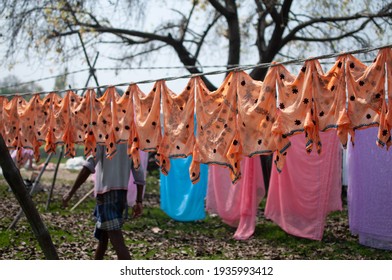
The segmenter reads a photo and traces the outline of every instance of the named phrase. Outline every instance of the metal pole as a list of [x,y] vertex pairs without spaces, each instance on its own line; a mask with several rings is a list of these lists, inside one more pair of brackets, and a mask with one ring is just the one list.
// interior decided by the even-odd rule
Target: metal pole
[[101,90],[100,90],[98,81],[97,77],[95,73],[95,69],[93,65],[91,65],[86,49],[81,35],[79,31],[78,33],[79,39],[81,43],[83,49],[84,55],[85,53],[86,60],[90,69],[90,76],[93,76],[94,79],[98,88],[97,89],[98,95],[100,96],[102,95]]
[[49,193],[48,198],[46,205],[46,210],[47,212],[51,201],[52,196],[54,187],[56,182],[57,175],[60,163],[64,153],[64,146],[62,146],[58,159],[55,170],[53,179],[51,188]]
[[97,52],[97,53],[94,60],[92,67],[93,68],[90,68],[90,72],[87,80],[84,87],[86,88],[88,86],[90,79],[92,75],[91,70],[92,69],[94,69],[94,74],[95,72],[95,67],[97,60],[99,56],[99,52]]

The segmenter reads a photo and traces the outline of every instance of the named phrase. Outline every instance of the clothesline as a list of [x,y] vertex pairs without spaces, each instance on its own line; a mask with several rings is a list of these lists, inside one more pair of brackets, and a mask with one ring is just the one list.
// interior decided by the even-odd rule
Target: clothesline
[[[42,98],[37,94],[28,100],[18,95],[10,100],[4,96],[0,96],[0,132],[10,149],[31,148],[39,157],[39,147],[45,143],[45,152],[54,152],[57,145],[66,145],[66,155],[75,156],[75,144],[85,144],[85,156],[95,155],[96,145],[104,145],[109,159],[116,151],[115,143],[128,143],[128,153],[138,167],[138,150],[157,152],[157,162],[163,172],[168,173],[170,168],[169,159],[173,157],[186,157],[193,154],[193,160],[190,174],[192,182],[198,182],[200,163],[224,165],[230,168],[233,183],[240,177],[240,159],[245,156],[276,153],[275,162],[278,170],[282,170],[290,144],[290,137],[303,132],[306,139],[306,149],[309,153],[313,148],[320,152],[322,147],[320,132],[335,128],[343,147],[347,144],[349,134],[354,143],[355,130],[375,126],[380,127],[376,141],[380,147],[391,147],[392,109],[392,72],[392,48],[382,48],[378,53],[373,63],[367,66],[351,54],[341,54],[328,72],[324,72],[317,59],[307,60],[297,75],[293,75],[283,64],[269,68],[263,82],[254,80],[244,71],[231,71],[216,91],[210,92],[199,76],[192,76],[184,90],[178,94],[171,91],[164,80],[157,80],[149,94],[142,92],[136,83],[130,85],[121,97],[114,86],[108,87],[102,97],[97,98],[95,90],[89,89],[82,98],[69,89],[64,97],[54,92]],[[194,122],[196,118],[196,134]]]
[[262,63],[250,65],[246,65],[229,67],[224,70],[218,70],[206,72],[199,73],[165,77],[166,78],[142,80],[135,82],[126,82],[115,84],[98,86],[94,87],[73,88],[60,90],[56,90],[35,92],[26,92],[24,93],[10,94],[6,96],[21,96],[39,94],[48,94],[52,92],[60,93],[69,91],[69,90],[77,92],[78,91],[85,91],[89,89],[97,89],[106,88],[110,86],[119,87],[124,86],[128,86],[134,84],[143,84],[154,83],[161,80],[170,81],[181,79],[184,79],[202,76],[224,74],[233,71],[244,71],[256,68],[265,68],[274,67],[280,65],[285,65],[302,63],[306,61],[324,59],[335,58],[342,55],[351,54],[365,53],[377,50],[384,48],[391,48],[392,44],[389,44],[378,47],[364,48],[351,51],[336,53],[332,53],[324,55],[316,56],[308,58],[304,58],[288,60],[281,62],[266,63]]
[[[184,69],[193,68],[196,66],[186,65],[180,66],[163,66],[141,67],[99,67],[91,69],[94,71],[109,71],[130,70],[155,70]],[[10,85],[2,87],[0,87],[0,90],[14,88],[21,86],[38,82],[57,78],[62,77],[66,75],[71,75],[83,72],[92,71],[88,68],[84,68],[78,70],[66,72],[62,73],[63,74],[54,75],[37,79]],[[232,65],[209,65],[199,66],[202,68],[217,68],[238,67],[251,66],[251,64],[246,65],[234,64]]]
[[[180,65],[178,66],[159,66],[137,67],[101,67],[93,68],[93,71],[109,71],[130,70],[160,70],[181,69],[185,69],[194,68],[194,65]],[[21,86],[39,82],[43,81],[57,78],[62,77],[66,75],[70,75],[77,74],[83,72],[91,71],[91,69],[87,68],[77,70],[73,71],[65,72],[61,74],[49,76],[37,79],[19,83],[6,86],[0,87],[0,90],[15,88],[17,88]],[[244,67],[250,67],[255,65],[253,64],[229,64],[227,65],[203,65],[198,67],[205,68],[223,68]],[[320,62],[320,64],[332,64],[335,62]],[[368,63],[372,61],[368,60],[365,62]],[[9,97],[13,95],[8,94]],[[298,62],[301,63],[303,62]]]

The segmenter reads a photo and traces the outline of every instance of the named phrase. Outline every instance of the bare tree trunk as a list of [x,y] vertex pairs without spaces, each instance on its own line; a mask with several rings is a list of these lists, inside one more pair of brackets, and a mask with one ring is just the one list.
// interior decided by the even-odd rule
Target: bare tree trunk
[[59,258],[50,235],[43,222],[30,196],[27,191],[23,180],[19,171],[12,160],[7,147],[2,136],[0,134],[0,165],[3,171],[3,174],[25,214],[28,221],[32,229],[47,260],[58,260]]

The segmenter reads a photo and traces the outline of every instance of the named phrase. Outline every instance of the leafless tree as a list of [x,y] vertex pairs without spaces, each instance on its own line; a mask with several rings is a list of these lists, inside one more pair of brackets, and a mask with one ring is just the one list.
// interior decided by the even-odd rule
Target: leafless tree
[[[66,59],[80,51],[78,37],[79,33],[90,48],[104,43],[120,46],[120,51],[109,55],[114,59],[123,63],[151,63],[151,58],[167,49],[174,53],[190,73],[200,73],[204,64],[219,59],[226,59],[222,64],[237,65],[246,61],[250,63],[268,63],[274,60],[295,57],[338,51],[348,47],[367,47],[388,42],[391,38],[392,5],[391,1],[381,0],[332,1],[320,0],[309,1],[301,0],[187,0],[173,1],[109,0],[105,1],[73,0],[42,0],[38,1],[20,0],[3,0],[0,5],[1,22],[0,29],[0,43],[7,46],[3,61],[11,62],[24,49],[29,56],[33,50],[44,55],[57,52],[59,57]],[[254,68],[250,75],[255,79],[263,79],[267,68]],[[151,27],[148,19],[152,10],[158,6],[159,8],[154,19],[155,26]],[[215,88],[213,84],[204,78],[209,88]]]

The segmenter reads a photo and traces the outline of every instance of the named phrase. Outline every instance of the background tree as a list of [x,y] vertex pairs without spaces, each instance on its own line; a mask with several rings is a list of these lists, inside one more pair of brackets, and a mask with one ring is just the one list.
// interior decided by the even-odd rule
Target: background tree
[[[106,55],[113,59],[119,66],[139,64],[146,66],[153,66],[158,55],[171,56],[173,64],[182,63],[190,73],[203,73],[203,65],[212,63],[230,66],[247,63],[267,63],[292,58],[300,58],[358,48],[383,45],[391,42],[392,2],[387,0],[342,0],[338,1],[316,0],[311,1],[301,0],[182,0],[178,1],[162,0],[143,1],[139,0],[102,0],[98,1],[86,0],[43,0],[39,1],[19,0],[3,0],[0,4],[0,44],[6,48],[3,62],[12,63],[23,54],[28,58],[33,53],[45,58],[51,55],[63,62],[83,53],[79,44],[82,37],[88,50],[97,50],[101,45],[106,47]],[[259,67],[254,69],[249,73],[254,79],[263,80],[268,68]],[[203,76],[204,81],[211,90],[217,88],[207,77]],[[268,185],[268,170],[263,176]],[[263,164],[264,171],[268,165]]]
[[60,75],[55,78],[54,89],[55,90],[62,90],[66,88],[67,88],[68,76],[68,70],[66,66],[62,74]]
[[[4,61],[12,61],[25,49],[25,56],[30,56],[33,50],[44,57],[55,52],[57,57],[65,61],[81,52],[78,34],[81,34],[89,49],[104,45],[120,47],[108,55],[121,64],[153,64],[155,56],[167,52],[174,54],[180,63],[187,66],[188,71],[192,73],[202,72],[203,66],[213,61],[220,64],[235,65],[243,63],[268,63],[272,61],[339,51],[350,48],[378,46],[391,41],[392,1],[380,0],[334,1],[318,0],[310,1],[296,0],[210,0],[152,1],[130,0],[105,1],[73,0],[43,0],[39,1],[17,0],[4,0],[0,5],[0,13],[2,18],[0,43],[6,46]],[[263,79],[267,68],[256,68],[251,71],[251,76],[255,79]],[[214,85],[204,77],[209,88],[214,89]]]
[[35,92],[39,92],[43,90],[43,88],[38,84],[34,82],[31,83],[27,82],[23,82],[17,77],[13,75],[9,75],[0,80],[0,94],[3,95],[8,95],[16,93]]

